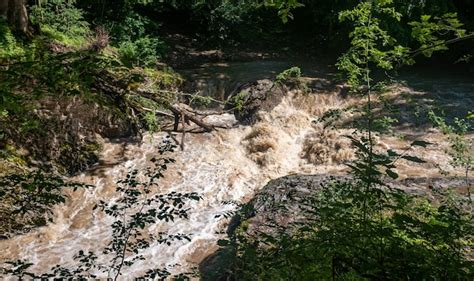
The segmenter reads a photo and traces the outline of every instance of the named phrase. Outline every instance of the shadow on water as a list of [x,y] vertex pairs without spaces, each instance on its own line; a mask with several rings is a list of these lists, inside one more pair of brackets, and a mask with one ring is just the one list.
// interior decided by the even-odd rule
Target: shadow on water
[[456,117],[465,118],[474,108],[474,76],[459,69],[442,69],[442,67],[435,67],[427,68],[425,67],[402,72],[398,79],[411,90],[407,93],[403,93],[399,95],[407,100],[407,110],[412,114],[412,120],[420,122],[426,122],[426,112],[431,109],[440,114],[444,114],[449,123]]
[[[458,67],[451,67],[431,65],[429,66],[419,66],[402,69],[397,77],[393,77],[394,81],[404,86],[400,88],[400,94],[388,96],[378,104],[377,118],[390,117],[399,121],[394,124],[398,130],[424,130],[431,126],[426,113],[433,109],[446,115],[448,121],[456,117],[464,118],[474,107],[474,76],[470,72]],[[301,68],[303,77],[326,79],[334,82],[338,77],[334,68],[311,60],[293,59],[291,60],[260,60],[244,62],[231,62],[209,63],[203,64],[196,68],[178,70],[187,80],[186,91],[196,93],[205,96],[209,96],[221,101],[226,101],[230,95],[235,94],[244,84],[263,79],[273,79],[281,72],[296,65]],[[352,120],[356,123],[364,120]]]
[[[401,71],[397,76],[392,77],[392,81],[399,85],[394,88],[390,88],[390,91],[383,93],[374,102],[374,111],[376,122],[380,124],[386,121],[393,120],[393,130],[407,136],[408,135],[418,136],[427,132],[433,126],[428,117],[428,113],[431,109],[437,114],[446,118],[448,123],[453,122],[454,118],[465,118],[474,108],[474,76],[467,72],[464,72],[460,69],[453,69],[449,68],[443,69],[439,66],[433,66],[431,67],[416,67]],[[367,122],[361,117],[357,117],[344,124],[349,127]],[[381,132],[384,132],[384,125],[375,129]]]
[[224,101],[244,84],[264,79],[273,79],[281,72],[292,67],[297,66],[301,68],[303,76],[324,78],[328,78],[333,75],[329,67],[318,63],[302,60],[254,60],[256,61],[238,62],[231,62],[209,63],[203,64],[196,68],[177,70],[187,79],[187,84],[184,89],[189,92],[198,92],[204,96],[209,96],[221,101]]

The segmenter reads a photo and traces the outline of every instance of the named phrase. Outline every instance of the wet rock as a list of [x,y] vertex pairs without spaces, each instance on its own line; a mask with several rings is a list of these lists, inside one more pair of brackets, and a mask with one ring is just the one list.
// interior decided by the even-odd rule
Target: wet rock
[[[240,214],[233,217],[226,233],[231,236],[238,231],[245,236],[250,237],[258,233],[275,234],[279,231],[291,232],[292,222],[304,220],[299,202],[306,197],[314,195],[330,182],[351,180],[351,176],[332,176],[321,174],[323,175],[290,175],[270,181],[254,198],[240,210]],[[467,180],[456,178],[409,178],[404,180],[388,182],[391,187],[403,190],[410,194],[434,197],[437,189],[455,189],[460,191],[468,185],[474,185],[474,179]],[[235,252],[232,246],[226,246],[221,248],[213,254],[202,261],[199,267],[203,280],[228,280],[232,276],[231,272],[232,264],[235,258]]]
[[234,114],[239,122],[245,125],[254,125],[258,120],[257,112],[261,111],[270,111],[279,104],[284,96],[286,91],[284,87],[268,79],[264,79],[254,82],[245,84],[239,87],[229,99],[229,108],[235,107]]
[[302,219],[300,204],[295,203],[300,202],[305,198],[314,195],[331,182],[351,179],[347,176],[309,175],[292,175],[270,181],[264,188],[252,201],[247,204],[242,220],[246,222],[246,232],[250,235],[261,232],[271,234],[276,230],[272,225],[277,225],[280,227],[287,228],[294,222]]
[[[247,225],[246,232],[249,234],[260,232],[271,234],[276,230],[269,222],[275,223],[280,227],[287,228],[294,222],[302,219],[300,205],[296,202],[301,202],[304,198],[314,195],[325,186],[334,181],[346,181],[352,178],[348,176],[307,175],[292,175],[270,181],[264,188],[246,207],[247,211],[241,221],[245,221]],[[388,182],[389,186],[396,189],[402,190],[410,194],[421,196],[427,196],[432,199],[436,199],[436,190],[455,189],[462,193],[466,185],[474,185],[474,179],[467,180],[453,177],[449,178],[410,178],[400,181],[392,181]]]
[[199,266],[199,270],[201,274],[201,280],[206,281],[221,281],[234,280],[231,269],[232,262],[235,258],[235,253],[231,247],[223,247],[218,250],[214,253],[202,261]]

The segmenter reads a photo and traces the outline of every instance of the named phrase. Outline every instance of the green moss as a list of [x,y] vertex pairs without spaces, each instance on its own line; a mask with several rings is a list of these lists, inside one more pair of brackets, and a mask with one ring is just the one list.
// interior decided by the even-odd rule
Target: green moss
[[0,175],[6,174],[16,170],[21,170],[22,168],[27,166],[27,158],[25,157],[25,153],[21,153],[21,151],[16,147],[10,144],[6,144],[3,149],[0,150]]
[[102,148],[100,144],[96,142],[89,142],[91,143],[87,143],[84,147],[84,151],[89,152],[99,152]]
[[245,220],[246,221],[242,221],[238,229],[237,230],[238,233],[243,233],[247,231],[250,225],[249,221]]
[[166,89],[173,88],[177,87],[183,83],[183,78],[177,73],[170,69],[160,70],[148,68],[144,68],[143,71],[147,78],[151,83],[152,88],[157,89]]
[[7,158],[7,161],[13,164],[15,164],[19,166],[26,166],[27,164],[26,160],[19,156],[11,156]]

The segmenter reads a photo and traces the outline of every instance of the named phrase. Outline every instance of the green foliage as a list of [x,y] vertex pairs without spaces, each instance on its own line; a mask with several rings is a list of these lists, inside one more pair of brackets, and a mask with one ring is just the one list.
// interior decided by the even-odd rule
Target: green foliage
[[[167,194],[151,194],[153,187],[158,179],[162,177],[169,164],[173,163],[174,159],[164,156],[161,158],[152,160],[154,163],[154,167],[147,168],[143,174],[147,180],[142,182],[139,178],[139,171],[135,169],[129,172],[126,178],[117,182],[117,192],[122,193],[123,197],[113,203],[101,201],[97,207],[116,220],[112,225],[112,239],[104,250],[104,254],[112,253],[114,256],[107,270],[115,281],[121,274],[122,266],[130,266],[138,260],[143,259],[143,257],[137,254],[141,250],[149,247],[151,241],[155,241],[161,244],[171,244],[171,242],[185,239],[190,241],[190,238],[184,234],[175,234],[169,235],[164,233],[160,233],[156,236],[144,230],[146,227],[158,221],[174,221],[175,218],[187,219],[188,215],[185,206],[186,202],[192,200],[200,200],[200,197],[195,193],[183,194],[174,192]],[[174,150],[175,146],[168,141],[160,148],[160,156]],[[138,212],[129,213],[135,206],[139,206]],[[153,206],[159,206],[157,209]]]
[[462,28],[463,24],[460,22],[456,13],[448,13],[438,17],[434,17],[430,15],[422,15],[419,22],[411,22],[412,30],[412,37],[416,39],[420,43],[421,47],[414,52],[421,53],[429,58],[434,52],[447,50],[446,41],[443,37],[449,36],[456,38],[461,38],[466,36],[466,30]]
[[[112,63],[109,57],[95,54],[95,53],[86,51],[80,52],[73,52],[56,55],[39,50],[42,60],[28,61],[14,65],[3,72],[5,80],[0,81],[0,91],[9,92],[18,99],[37,96],[51,93],[71,95],[79,94],[90,91],[93,82],[93,78],[103,69]],[[16,88],[22,88],[26,90],[24,95],[14,95],[11,90]],[[35,88],[27,88],[34,84]]]
[[85,43],[85,38],[90,34],[89,23],[83,19],[83,11],[75,7],[76,1],[74,0],[49,0],[39,5],[34,5],[31,9],[30,18],[32,22],[40,25],[43,33],[52,39],[69,46],[79,47]]
[[33,212],[43,213],[50,212],[49,206],[65,202],[65,197],[61,193],[61,189],[64,187],[72,187],[76,189],[83,186],[82,184],[65,182],[63,178],[60,177],[47,175],[39,171],[31,173],[23,174],[13,174],[0,178],[0,185],[2,188],[0,192],[0,199],[5,200],[13,199],[12,205],[14,209],[10,215],[20,214],[25,215],[26,213]]
[[0,17],[0,61],[4,60],[23,56],[25,52],[21,45],[13,35],[7,23]]
[[400,21],[402,15],[396,11],[392,5],[394,1],[386,0],[376,0],[374,1],[363,1],[352,10],[342,11],[339,16],[341,21],[348,21],[352,23],[354,27],[353,31],[349,35],[351,39],[351,46],[347,52],[339,59],[337,66],[340,70],[347,74],[348,83],[354,88],[358,88],[363,84],[369,84],[370,89],[370,67],[374,66],[384,70],[390,70],[394,68],[395,64],[401,61],[409,64],[414,62],[407,58],[410,49],[396,44],[396,40],[386,31],[381,26],[381,16],[385,16],[393,20]]
[[[381,90],[383,83],[374,83],[372,73],[375,69],[392,70],[400,63],[413,64],[409,48],[396,44],[396,40],[383,28],[382,19],[400,21],[402,15],[396,11],[391,0],[360,1],[354,9],[341,12],[340,19],[350,21],[355,29],[350,33],[351,47],[338,61],[338,68],[346,73],[351,89],[367,96],[364,118],[368,119],[367,126],[362,131],[366,136],[353,135],[349,137],[356,150],[357,159],[348,165],[352,173],[352,178],[327,185],[313,197],[294,198],[288,193],[288,200],[295,200],[302,217],[285,228],[280,225],[281,218],[265,222],[266,232],[247,234],[244,223],[228,240],[219,241],[219,245],[227,247],[231,253],[232,277],[241,280],[468,280],[474,278],[473,265],[469,251],[473,242],[472,209],[464,207],[468,198],[452,199],[451,195],[443,194],[430,201],[427,197],[417,197],[391,187],[386,178],[397,179],[396,164],[400,160],[423,164],[425,161],[409,153],[412,147],[427,147],[430,143],[418,140],[411,143],[410,147],[401,153],[393,150],[378,152],[372,133],[377,126],[387,129],[394,120],[385,118],[378,125],[373,115],[372,92]],[[464,122],[456,120],[457,127],[465,132],[467,127]],[[438,124],[447,131],[453,131],[438,120]],[[339,112],[331,112],[328,117],[337,116]]]
[[[312,196],[294,197],[288,190],[288,197],[292,205],[297,205],[300,211],[297,220],[283,227],[279,216],[274,220],[265,221],[265,228],[260,232],[248,234],[243,223],[228,240],[219,241],[220,245],[226,247],[232,254],[229,258],[232,265],[232,276],[241,280],[422,280],[465,280],[473,277],[473,263],[468,259],[469,249],[473,242],[474,232],[471,209],[465,207],[468,199],[436,190],[432,192],[436,199],[429,201],[428,197],[411,195],[405,191],[393,188],[386,183],[385,177],[396,179],[395,164],[402,159],[417,163],[425,162],[415,156],[408,154],[409,150],[398,152],[391,150],[386,153],[373,153],[367,139],[360,140],[350,137],[357,150],[357,160],[350,165],[353,177],[347,180],[332,181]],[[430,143],[423,141],[413,141],[411,147],[427,147]],[[285,216],[294,216],[294,211],[287,212],[283,204],[280,208]],[[243,208],[241,217],[248,217],[249,210]],[[272,194],[266,193],[270,201],[279,199],[271,199]]]
[[184,81],[182,77],[176,72],[170,68],[166,68],[162,70],[158,70],[153,68],[144,68],[143,71],[145,76],[145,80],[149,80],[151,85],[150,86],[153,90],[174,89],[178,88]]
[[254,7],[248,4],[224,0],[216,7],[210,12],[209,17],[209,26],[208,31],[220,40],[228,40],[235,36],[236,30],[241,31],[239,27],[243,26],[246,22],[246,18],[247,14],[251,12]]
[[[325,187],[315,198],[307,198],[300,203],[308,220],[294,226],[295,233],[285,232],[276,237],[264,234],[252,241],[242,235],[245,230],[244,223],[233,241],[220,241],[220,245],[233,245],[238,255],[234,274],[241,279],[297,279],[305,280],[324,279],[363,280],[370,279],[453,280],[472,279],[472,262],[467,261],[465,253],[472,244],[472,214],[466,214],[456,201],[433,202],[388,189],[385,178],[398,179],[395,163],[400,160],[423,163],[422,159],[403,151],[374,152],[373,130],[389,131],[395,119],[387,117],[374,121],[370,99],[371,92],[379,90],[380,83],[372,83],[374,69],[392,70],[400,64],[411,64],[413,56],[419,53],[429,56],[435,51],[446,50],[446,35],[459,39],[468,35],[452,12],[439,17],[420,14],[421,22],[411,22],[413,36],[422,46],[414,52],[396,41],[408,31],[400,25],[411,20],[416,10],[428,11],[435,6],[440,15],[452,8],[440,1],[399,1],[383,0],[361,1],[307,1],[285,0],[243,1],[222,0],[214,1],[156,1],[146,0],[118,1],[103,9],[85,0],[78,3],[89,7],[88,15],[91,21],[103,23],[110,31],[120,59],[127,66],[153,66],[164,51],[164,45],[156,35],[159,24],[149,16],[167,5],[198,15],[216,37],[227,40],[237,34],[263,34],[260,13],[263,7],[275,7],[284,23],[293,18],[292,12],[304,3],[318,16],[310,19],[316,28],[327,27],[332,36],[339,36],[341,30],[333,15],[342,10],[340,20],[350,23],[354,28],[350,34],[351,48],[339,59],[338,68],[344,71],[353,90],[366,94],[369,99],[364,116],[367,120],[368,137],[351,137],[352,144],[357,148],[358,159],[351,164],[353,181],[337,182]],[[96,208],[113,218],[112,239],[101,253],[111,257],[108,264],[98,264],[98,253],[81,251],[76,254],[77,266],[69,269],[60,265],[53,267],[49,273],[38,275],[27,271],[32,264],[26,261],[9,262],[3,273],[19,277],[44,278],[95,278],[91,271],[106,270],[111,279],[117,279],[124,268],[143,258],[139,253],[150,245],[150,239],[166,244],[189,237],[183,234],[162,234],[150,236],[145,231],[149,225],[158,221],[172,221],[176,218],[187,218],[186,202],[200,199],[197,194],[157,194],[151,191],[172,159],[165,157],[155,160],[156,165],[143,171],[133,170],[116,187],[123,197],[114,202],[100,202]],[[93,87],[104,81],[99,79],[109,74],[112,67],[121,68],[121,63],[110,57],[83,51],[56,55],[36,50],[44,47],[41,43],[28,50],[12,34],[4,22],[0,22],[0,59],[21,57],[26,62],[6,67],[0,79],[0,119],[1,123],[0,142],[5,138],[4,127],[23,134],[41,131],[40,121],[22,115],[33,111],[26,103],[48,94],[70,96],[90,94]],[[23,215],[34,209],[47,212],[51,206],[65,201],[59,187],[68,184],[57,178],[32,174],[3,177],[0,183],[8,188],[0,190],[0,198],[14,203],[12,213]],[[45,36],[69,46],[81,47],[91,31],[75,1],[50,0],[31,9],[32,21],[40,25]],[[472,169],[472,143],[467,143],[468,122],[457,119],[452,126],[432,115],[432,121],[449,136],[452,146],[453,164]],[[132,108],[137,104],[148,109],[139,114],[150,130],[158,129],[155,111],[160,106],[142,97],[120,100]],[[126,83],[119,79],[112,80],[130,92],[140,87],[146,79],[126,69]],[[300,78],[301,69],[294,67],[278,75],[277,83]],[[237,110],[242,110],[248,97],[247,93],[238,93],[230,101]],[[176,82],[172,78],[163,76],[149,85],[156,90]],[[161,269],[149,269],[144,278],[169,278],[169,272]],[[334,111],[322,118],[337,119],[341,112]],[[191,100],[205,103],[211,100],[195,95]],[[427,147],[428,142],[416,141],[411,146]],[[169,141],[161,153],[173,150]],[[64,151],[68,152],[71,146],[63,146]],[[352,5],[356,7],[351,10],[343,10]]]
[[123,41],[119,43],[118,49],[118,53],[121,60],[125,65],[130,66],[151,66],[155,65],[157,60],[162,52],[164,48],[164,43],[156,38],[152,38],[147,36],[138,39],[134,41]]
[[[303,199],[295,203],[301,206],[303,219],[288,227],[277,234],[259,233],[252,238],[237,233],[233,240],[224,244],[237,243],[236,256],[234,277],[240,280],[465,280],[473,277],[473,265],[464,256],[472,241],[473,228],[470,222],[471,217],[461,208],[461,202],[447,200],[439,204],[395,190],[391,191],[373,190],[368,193],[364,191],[365,182],[352,180],[336,182],[324,188],[313,197]],[[269,222],[267,228],[279,229],[278,222]]]
[[[58,54],[52,53],[44,49],[36,49],[35,52],[38,59],[21,61],[10,65],[2,71],[0,82],[0,147],[11,144],[23,149],[26,157],[18,157],[14,155],[0,155],[4,161],[23,165],[32,161],[40,161],[41,165],[52,164],[52,168],[61,173],[74,174],[83,169],[88,167],[97,161],[97,152],[83,143],[91,143],[100,125],[107,121],[103,119],[95,121],[92,116],[110,116],[112,122],[121,126],[120,130],[128,128],[133,132],[137,129],[159,130],[159,122],[151,114],[147,114],[147,109],[162,109],[163,104],[175,99],[173,92],[158,95],[164,101],[161,105],[154,102],[142,103],[143,99],[136,102],[128,99],[127,91],[140,88],[146,91],[156,91],[164,89],[175,89],[182,80],[178,75],[170,70],[161,71],[141,68],[131,69],[123,66],[114,55],[100,54],[94,51],[74,51]],[[83,114],[74,109],[70,115],[65,108],[72,104],[87,107],[89,103],[94,110]],[[77,123],[76,118],[82,123],[78,129],[70,127]],[[45,104],[45,109],[37,110],[40,104]],[[78,134],[85,135],[85,138],[78,137]],[[59,117],[68,115],[63,119]],[[135,108],[136,103],[140,106]]]
[[[469,118],[470,114],[466,119],[454,118],[453,124],[448,124],[444,118],[438,115],[433,110],[429,110],[428,116],[432,123],[442,131],[442,133],[446,135],[450,144],[450,149],[448,152],[452,159],[450,164],[454,167],[463,169],[466,179],[469,177],[469,173],[474,169],[474,140],[467,134],[474,129],[474,123],[472,118]],[[468,186],[469,195],[470,197],[470,186]]]
[[[408,153],[410,149],[400,152],[390,150],[386,153],[374,153],[367,138],[360,141],[354,137],[349,137],[357,150],[357,160],[350,164],[353,177],[347,180],[334,181],[330,184],[322,186],[322,190],[315,192],[314,196],[294,197],[288,190],[288,197],[292,205],[297,205],[300,211],[297,221],[283,227],[279,216],[274,220],[265,221],[265,228],[260,232],[248,234],[243,223],[228,240],[219,241],[220,245],[226,247],[232,254],[229,261],[232,265],[232,276],[240,280],[451,280],[461,280],[472,279],[474,266],[469,257],[469,248],[473,242],[472,209],[466,207],[468,199],[440,190],[434,190],[432,195],[437,199],[431,201],[428,197],[411,195],[405,191],[393,188],[386,182],[385,177],[396,179],[395,164],[402,159],[416,163],[423,163],[424,161]],[[410,147],[427,147],[430,143],[423,141],[413,141]],[[279,207],[286,216],[294,216],[294,211],[287,212],[284,205]],[[241,217],[247,217],[247,210],[243,208]]]
[[281,84],[289,80],[299,80],[297,79],[301,78],[301,69],[298,67],[292,67],[288,69],[287,69],[280,73],[276,76],[275,82]]
[[374,120],[373,125],[373,130],[382,133],[392,133],[393,131],[393,124],[398,122],[398,119],[392,117],[386,116],[382,116],[384,117],[377,118]]
[[205,106],[209,106],[216,100],[212,98],[213,97],[199,95],[199,93],[198,93],[190,96],[189,104],[193,104]]
[[145,112],[142,117],[147,127],[147,130],[151,132],[156,132],[160,131],[160,127],[158,124],[158,119],[155,113],[153,112]]
[[125,14],[123,19],[119,22],[115,23],[111,23],[112,26],[110,28],[113,40],[117,43],[124,41],[133,41],[143,37],[147,35],[147,27],[151,25],[151,21],[147,18],[137,13],[132,9]]
[[136,7],[140,7],[151,3],[151,1],[127,1],[124,3],[119,3],[114,9],[122,8],[120,12],[103,23],[110,32],[113,45],[117,47],[118,53],[121,60],[126,66],[155,66],[156,61],[165,53],[166,48],[164,42],[160,40],[159,36],[156,34],[159,27],[158,23],[141,14],[136,11]]
[[74,36],[77,35],[86,35],[89,29],[89,24],[84,19],[82,10],[75,7],[76,0],[49,0],[39,5],[32,6],[32,10],[30,15],[32,22],[47,25],[56,30],[66,34]]
[[301,90],[304,93],[308,93],[310,90],[306,82],[302,79],[301,78],[301,69],[298,67],[292,67],[290,68],[285,70],[277,75],[275,79],[275,85],[284,85]]
[[250,95],[246,92],[240,92],[231,98],[230,103],[232,106],[234,108],[239,111],[241,111],[243,110],[249,96]]
[[42,35],[56,43],[59,43],[65,45],[66,47],[70,47],[79,48],[84,46],[87,42],[86,37],[78,35],[69,35],[61,32],[47,25],[43,25],[42,28]]
[[75,190],[78,188],[89,187],[88,185],[72,182],[67,182],[64,178],[39,171],[25,173],[16,173],[10,174],[0,177],[0,200],[3,204],[0,208],[0,217],[3,223],[1,229],[4,234],[25,231],[32,227],[45,224],[52,212],[51,210],[54,205],[65,203],[66,197],[63,192],[63,188],[71,188]]
[[282,25],[282,20],[286,22],[293,17],[292,11],[301,5],[295,0],[262,1],[258,0],[243,1],[229,0],[206,1],[198,0],[192,1],[168,1],[168,4],[174,8],[183,11],[189,11],[191,14],[191,20],[196,23],[203,34],[203,40],[207,41],[216,42],[220,44],[235,45],[251,40],[268,39],[273,39],[279,36],[278,32]]
[[277,8],[278,12],[278,14],[281,18],[284,23],[288,22],[289,19],[293,19],[293,14],[290,12],[293,10],[300,7],[301,7],[305,6],[297,1],[299,0],[280,0],[272,1],[274,0],[268,1],[269,0],[265,1],[265,5],[270,6]]

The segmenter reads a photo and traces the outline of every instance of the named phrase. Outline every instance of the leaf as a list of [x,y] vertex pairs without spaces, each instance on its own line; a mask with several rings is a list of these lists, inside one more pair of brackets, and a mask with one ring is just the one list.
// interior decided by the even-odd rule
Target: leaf
[[229,241],[227,240],[222,239],[218,240],[217,244],[222,247],[225,246],[229,245]]
[[427,162],[415,156],[411,156],[407,155],[406,156],[402,156],[402,158],[412,162],[419,163],[425,163]]
[[389,169],[387,170],[386,171],[387,175],[389,176],[393,179],[397,179],[399,176],[397,173]]
[[399,156],[401,154],[399,154],[393,150],[388,150],[388,156],[393,157]]
[[413,142],[409,145],[412,146],[418,146],[426,148],[429,144],[430,145],[434,144],[426,141],[417,140]]

